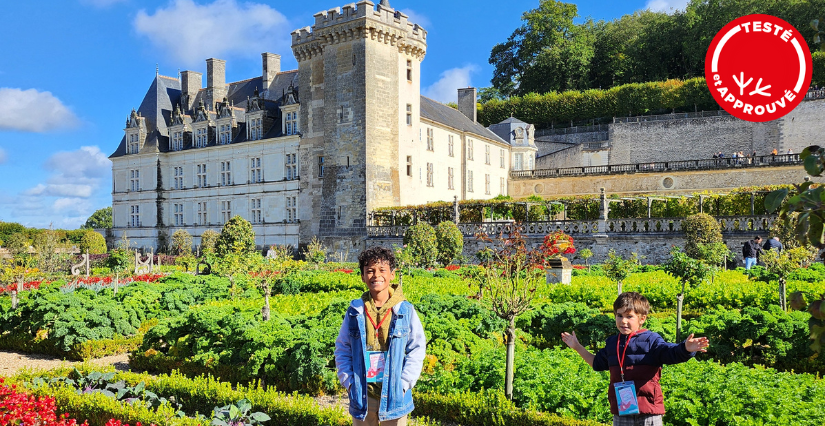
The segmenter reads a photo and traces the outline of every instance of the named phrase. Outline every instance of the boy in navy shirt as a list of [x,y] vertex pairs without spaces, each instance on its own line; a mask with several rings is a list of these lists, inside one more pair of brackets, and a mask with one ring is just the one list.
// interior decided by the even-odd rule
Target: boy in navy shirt
[[[692,333],[683,343],[674,344],[668,343],[658,334],[641,328],[645,321],[650,309],[647,299],[637,292],[624,292],[616,300],[613,306],[619,334],[607,338],[605,348],[600,350],[594,355],[579,343],[574,333],[561,333],[562,340],[573,349],[596,371],[610,371],[610,387],[608,394],[614,426],[661,426],[664,409],[663,395],[659,382],[662,365],[684,362],[695,356],[696,352],[705,352],[709,344],[707,337],[694,338]],[[620,408],[617,402],[617,391],[632,389],[630,382],[635,386],[635,402],[638,407],[638,414],[620,415]],[[627,400],[623,399],[621,408],[625,409],[629,405]]]

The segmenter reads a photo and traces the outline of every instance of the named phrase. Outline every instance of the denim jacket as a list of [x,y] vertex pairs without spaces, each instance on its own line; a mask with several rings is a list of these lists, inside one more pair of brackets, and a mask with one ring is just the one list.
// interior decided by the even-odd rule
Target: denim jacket
[[[389,331],[389,343],[385,365],[384,377],[378,415],[380,420],[389,420],[402,417],[410,413],[414,408],[411,391],[421,374],[426,347],[426,339],[422,325],[414,308],[407,300],[392,307],[393,316]],[[366,350],[366,337],[364,303],[361,299],[354,299],[348,308],[335,344],[335,360],[340,384],[348,390],[350,403],[349,412],[355,419],[364,420],[367,413]]]

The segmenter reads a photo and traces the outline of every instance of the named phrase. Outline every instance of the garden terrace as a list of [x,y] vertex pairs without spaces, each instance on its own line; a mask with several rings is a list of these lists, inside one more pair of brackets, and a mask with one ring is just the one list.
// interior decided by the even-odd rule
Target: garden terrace
[[739,158],[724,158],[678,161],[656,162],[595,166],[515,171],[510,172],[510,178],[516,180],[573,176],[645,173],[731,169],[786,166],[797,166],[802,164],[798,154],[784,154]]

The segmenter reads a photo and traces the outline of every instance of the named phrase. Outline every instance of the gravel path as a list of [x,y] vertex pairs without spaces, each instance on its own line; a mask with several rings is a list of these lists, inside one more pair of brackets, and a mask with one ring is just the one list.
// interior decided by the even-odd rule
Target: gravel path
[[[65,361],[46,355],[21,353],[6,351],[0,351],[0,376],[12,376],[20,370],[24,368],[43,369],[52,369],[64,366],[68,366],[80,364],[80,362]],[[118,370],[125,371],[129,370],[127,353],[89,360],[90,363],[102,366],[113,366]]]

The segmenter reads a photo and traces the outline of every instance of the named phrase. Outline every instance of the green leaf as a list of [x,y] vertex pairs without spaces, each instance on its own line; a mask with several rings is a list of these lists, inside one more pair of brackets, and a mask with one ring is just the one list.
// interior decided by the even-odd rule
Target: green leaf
[[819,160],[818,156],[811,155],[804,159],[804,167],[807,173],[811,176],[819,176],[821,172],[821,169],[819,164]]
[[266,414],[262,412],[256,412],[249,415],[251,416],[249,417],[258,422],[263,422],[268,421],[272,418]]
[[788,194],[789,190],[787,188],[770,192],[765,198],[764,202],[766,210],[771,213],[777,210],[781,205],[784,200]]
[[229,408],[229,415],[231,419],[235,419],[238,418],[241,412],[238,407],[234,405],[230,405]]

